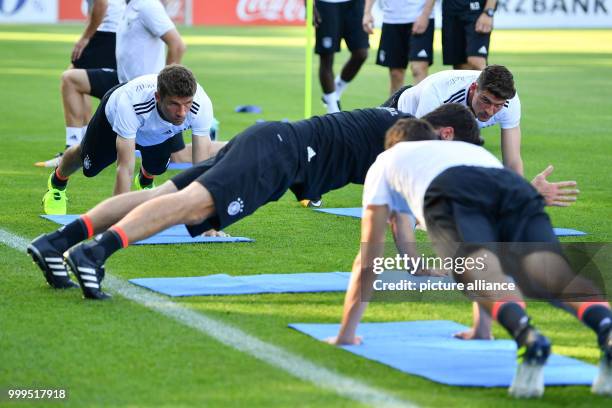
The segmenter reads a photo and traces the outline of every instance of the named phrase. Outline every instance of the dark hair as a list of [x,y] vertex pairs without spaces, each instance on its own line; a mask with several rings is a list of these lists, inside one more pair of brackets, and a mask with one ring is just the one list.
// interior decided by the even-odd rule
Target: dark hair
[[485,68],[478,77],[477,82],[479,90],[484,91],[488,91],[496,97],[502,99],[510,99],[515,96],[516,92],[512,73],[504,66],[500,65],[490,65]]
[[399,120],[386,132],[385,139],[385,149],[389,149],[399,142],[408,141],[437,140],[438,138],[432,126],[424,120],[413,118],[404,118]]
[[178,64],[172,64],[163,68],[158,75],[157,82],[157,91],[159,92],[160,98],[164,98],[168,96],[183,97],[191,97],[195,95],[197,87],[197,82],[192,72],[187,68]]
[[453,103],[444,104],[422,117],[425,120],[436,129],[443,127],[452,127],[454,130],[454,140],[461,141],[477,145],[483,145],[485,141],[481,138],[479,128],[472,112],[466,107],[460,104]]

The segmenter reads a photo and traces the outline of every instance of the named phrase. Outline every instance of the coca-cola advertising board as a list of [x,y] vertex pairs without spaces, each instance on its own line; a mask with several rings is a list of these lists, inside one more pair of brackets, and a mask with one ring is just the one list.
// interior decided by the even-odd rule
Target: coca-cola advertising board
[[193,0],[193,25],[201,25],[303,25],[305,21],[305,0],[225,0],[213,1]]

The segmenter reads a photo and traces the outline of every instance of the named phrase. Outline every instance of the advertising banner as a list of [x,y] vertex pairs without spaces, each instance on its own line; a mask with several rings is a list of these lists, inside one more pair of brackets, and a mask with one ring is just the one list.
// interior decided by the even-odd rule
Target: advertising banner
[[53,23],[57,21],[57,16],[58,12],[57,7],[58,5],[56,0],[0,0],[0,23]]

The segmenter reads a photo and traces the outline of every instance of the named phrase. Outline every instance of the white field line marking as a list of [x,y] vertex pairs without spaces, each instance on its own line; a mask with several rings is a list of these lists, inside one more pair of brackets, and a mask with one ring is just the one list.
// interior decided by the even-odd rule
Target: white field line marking
[[[237,328],[173,302],[164,297],[137,287],[120,278],[113,276],[107,272],[105,280],[106,286],[114,292],[132,301],[166,316],[213,338],[223,344],[245,353],[269,365],[279,368],[300,379],[311,383],[320,388],[332,391],[339,395],[367,405],[378,407],[417,407],[413,403],[402,400],[360,381],[343,375],[309,361],[282,348],[261,340]],[[0,228],[0,242],[21,252],[25,252],[29,241]]]

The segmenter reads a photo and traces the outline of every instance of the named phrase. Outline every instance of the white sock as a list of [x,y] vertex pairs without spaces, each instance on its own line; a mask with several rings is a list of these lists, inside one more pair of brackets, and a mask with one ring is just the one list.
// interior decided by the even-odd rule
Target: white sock
[[338,96],[338,100],[340,98],[342,94],[345,90],[349,83],[350,82],[345,81],[341,79],[340,75],[337,75],[334,81],[336,92]]
[[335,113],[341,111],[339,110],[338,101],[339,99],[335,91],[331,93],[323,95],[323,99],[327,107],[327,113]]
[[81,142],[82,136],[82,128],[80,127],[66,127],[66,145],[69,147],[73,146]]

